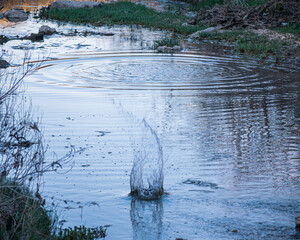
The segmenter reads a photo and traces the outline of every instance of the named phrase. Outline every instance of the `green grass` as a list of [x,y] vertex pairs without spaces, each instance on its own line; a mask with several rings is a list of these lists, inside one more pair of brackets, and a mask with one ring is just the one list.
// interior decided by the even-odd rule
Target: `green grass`
[[284,33],[289,33],[297,35],[300,35],[300,22],[292,24],[286,25],[288,26],[274,28],[273,30]]
[[268,39],[268,37],[259,35],[249,31],[223,31],[225,32],[203,33],[199,34],[198,40],[203,41],[207,40],[212,41],[218,42],[222,44],[228,44],[237,52],[242,53],[246,53],[263,59],[272,56],[274,56],[276,59],[293,55],[297,51],[299,51],[299,47],[291,46],[288,42],[284,41],[272,40]]
[[9,180],[0,180],[0,239],[9,240],[7,239],[17,240],[21,239],[40,240],[92,240],[106,237],[106,228],[101,226],[99,227],[89,228],[84,226],[69,228],[61,228],[57,229],[54,225],[53,220],[50,216],[49,212],[43,206],[40,201],[35,198],[33,193],[25,186]]
[[267,0],[247,0],[247,6],[252,7],[256,7],[263,4],[267,2]]
[[179,40],[176,38],[172,38],[166,37],[160,40],[155,40],[153,46],[154,49],[156,49],[160,46],[162,46],[173,47],[177,45],[178,46],[180,45]]
[[[196,11],[202,9],[209,9],[213,7],[217,4],[221,5],[222,3],[223,5],[223,0],[203,0],[195,3],[191,3],[190,5],[189,8],[191,11]],[[188,0],[185,1],[189,2]]]
[[35,199],[32,193],[26,187],[11,181],[5,180],[0,182],[0,239],[28,239],[35,240],[46,239],[50,236],[51,232],[51,225],[52,223],[48,214],[44,207],[41,205],[40,201]]
[[53,19],[61,21],[85,24],[86,23],[90,23],[97,26],[106,25],[112,25],[116,24],[121,25],[140,25],[144,27],[165,30],[170,30],[176,33],[185,34],[189,34],[207,27],[203,24],[192,26],[183,26],[181,25],[189,19],[187,17],[176,13],[168,12],[160,12],[146,7],[142,5],[128,2],[116,2],[114,3],[106,3],[103,7],[90,9],[86,8],[80,9],[44,9],[40,11],[40,18]]
[[76,226],[72,228],[71,227],[64,229],[60,229],[56,237],[56,240],[92,240],[101,238],[105,238],[106,234],[106,229],[102,227],[90,228],[84,227],[86,226],[82,226],[76,227]]

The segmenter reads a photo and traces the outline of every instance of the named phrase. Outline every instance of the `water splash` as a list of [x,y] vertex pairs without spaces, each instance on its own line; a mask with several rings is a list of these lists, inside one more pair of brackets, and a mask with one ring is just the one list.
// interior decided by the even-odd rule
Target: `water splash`
[[155,200],[159,198],[164,192],[163,185],[164,176],[163,171],[164,164],[163,153],[162,147],[156,131],[149,125],[145,119],[143,119],[142,122],[143,133],[140,138],[138,142],[134,144],[134,158],[132,170],[130,176],[130,181],[131,195],[139,199],[146,200]]

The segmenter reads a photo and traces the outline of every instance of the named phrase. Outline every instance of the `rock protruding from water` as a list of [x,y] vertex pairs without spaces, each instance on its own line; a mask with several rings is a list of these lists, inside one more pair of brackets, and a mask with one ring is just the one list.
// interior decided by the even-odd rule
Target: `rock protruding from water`
[[300,214],[299,214],[295,217],[295,221],[296,227],[295,225],[296,229],[299,229],[300,231]]
[[52,8],[59,8],[57,9],[69,8],[73,9],[86,8],[100,7],[104,4],[102,3],[97,2],[83,1],[68,1],[61,0],[51,3],[49,7]]
[[39,28],[39,32],[37,33],[44,35],[51,35],[55,33],[56,33],[56,29],[54,28],[52,28],[47,25],[44,25]]
[[44,34],[36,33],[38,34],[32,33],[30,34],[32,35],[24,37],[24,39],[27,39],[32,41],[33,42],[43,41],[44,39]]
[[10,64],[6,61],[2,59],[0,59],[0,68],[6,68],[10,66]]
[[0,45],[3,45],[1,44],[5,43],[9,41],[9,38],[3,35],[0,35]]
[[194,38],[198,38],[199,36],[199,34],[204,33],[210,33],[218,31],[223,27],[217,26],[219,27],[210,27],[203,30],[198,31],[190,35],[189,37],[193,39]]
[[10,10],[9,10],[4,13],[4,17],[9,21],[11,22],[15,22],[26,21],[28,19],[28,15],[23,9],[15,8]]

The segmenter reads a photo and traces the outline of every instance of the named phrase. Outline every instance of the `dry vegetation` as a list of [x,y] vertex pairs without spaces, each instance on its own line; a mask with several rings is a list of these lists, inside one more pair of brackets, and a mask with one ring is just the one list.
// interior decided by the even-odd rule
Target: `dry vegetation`
[[45,163],[45,149],[43,143],[43,134],[40,128],[40,121],[38,117],[34,117],[34,112],[30,104],[26,104],[25,99],[20,89],[24,77],[32,73],[41,64],[25,64],[29,56],[25,56],[23,65],[19,67],[4,69],[0,69],[0,171],[0,239],[6,240],[15,239],[33,240],[36,239],[47,239],[51,233],[52,222],[47,211],[44,207],[45,202],[41,196],[40,191],[42,174],[48,171],[54,171],[72,158],[74,151],[72,151],[62,158],[57,161],[53,161],[49,163]]

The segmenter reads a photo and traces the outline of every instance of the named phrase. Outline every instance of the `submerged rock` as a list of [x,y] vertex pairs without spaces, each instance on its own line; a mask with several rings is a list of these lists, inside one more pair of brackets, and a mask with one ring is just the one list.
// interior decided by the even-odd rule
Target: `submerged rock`
[[191,184],[196,185],[202,187],[208,187],[212,189],[217,189],[219,188],[217,184],[213,183],[200,180],[196,179],[188,179],[182,183],[187,184]]
[[47,25],[44,25],[40,27],[39,30],[38,34],[47,35],[51,35],[55,33],[56,33],[56,29],[54,28],[52,28]]
[[15,8],[10,10],[9,10],[4,13],[4,17],[9,21],[14,22],[24,21],[28,19],[28,15],[23,9]]
[[86,8],[100,7],[104,4],[102,3],[97,2],[81,1],[68,1],[61,0],[51,3],[49,7],[52,8],[56,8],[60,9],[65,8],[70,8],[74,9],[83,8],[88,7]]
[[7,61],[0,59],[0,68],[6,68],[10,66],[10,65]]
[[300,214],[298,214],[295,218],[296,229],[300,229]]

